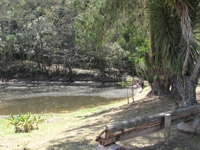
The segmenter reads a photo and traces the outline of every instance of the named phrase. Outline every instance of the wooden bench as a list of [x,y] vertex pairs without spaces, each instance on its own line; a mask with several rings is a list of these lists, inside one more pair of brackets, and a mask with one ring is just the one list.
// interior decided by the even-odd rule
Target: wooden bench
[[157,131],[165,128],[165,136],[164,143],[167,145],[169,141],[170,131],[170,126],[173,125],[177,125],[178,123],[190,121],[194,119],[199,113],[200,115],[200,105],[195,105],[193,106],[181,108],[175,110],[144,117],[135,118],[131,120],[121,122],[108,125],[105,128],[96,139],[96,140],[99,144],[97,149],[100,150],[118,150],[123,149],[122,147],[118,146],[117,145],[113,146],[117,141],[121,141],[125,140],[139,136]]

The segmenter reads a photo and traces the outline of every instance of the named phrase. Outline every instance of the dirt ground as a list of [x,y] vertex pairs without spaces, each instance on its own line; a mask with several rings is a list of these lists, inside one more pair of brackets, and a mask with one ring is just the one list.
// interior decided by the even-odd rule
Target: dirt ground
[[[1,82],[0,80],[0,101],[3,100],[11,100],[29,98],[35,97],[50,96],[56,97],[63,96],[99,96],[109,98],[123,98],[127,96],[127,89],[120,86],[120,83],[116,82],[110,82],[102,84],[101,82],[87,81],[76,81],[70,84],[65,82],[53,81],[29,81],[7,82]],[[135,85],[134,90],[135,94],[137,94],[139,89],[138,86],[140,85]],[[131,96],[131,87],[127,87],[129,88],[129,96]]]
[[[79,113],[71,118],[67,120],[63,119],[59,119],[55,117],[53,119],[46,122],[44,124],[48,124],[48,127],[52,126],[49,132],[42,132],[38,134],[37,139],[32,137],[36,137],[31,134],[26,135],[26,138],[19,139],[21,138],[18,135],[0,136],[0,149],[4,150],[9,149],[19,149],[22,147],[19,143],[30,141],[27,145],[23,145],[29,149],[35,149],[58,150],[96,150],[97,144],[95,141],[96,136],[101,132],[106,125],[112,123],[126,120],[131,119],[137,117],[150,115],[175,109],[175,100],[162,97],[158,97],[150,95],[147,95],[149,91],[147,90],[141,94],[136,97],[136,102],[127,106],[126,100],[118,105],[114,105],[111,107],[106,107],[91,113]],[[138,137],[118,143],[128,149],[133,150],[200,150],[200,135],[190,135],[176,131],[176,126],[172,127],[170,143],[169,147],[163,146],[163,132],[161,129],[160,131]],[[53,126],[55,120],[60,125],[56,126]],[[200,94],[198,91],[198,101],[200,98]],[[63,128],[59,129],[61,124]],[[18,143],[18,148],[16,144],[16,143]]]

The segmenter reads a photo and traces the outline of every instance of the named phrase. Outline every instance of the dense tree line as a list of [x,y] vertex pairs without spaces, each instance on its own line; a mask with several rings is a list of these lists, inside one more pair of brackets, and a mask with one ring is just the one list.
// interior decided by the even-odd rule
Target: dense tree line
[[[1,38],[0,48],[1,52],[1,72],[6,73],[11,70],[11,73],[13,68],[12,66],[15,61],[18,60],[22,62],[27,61],[32,62],[37,64],[36,66],[32,66],[28,69],[39,71],[46,71],[48,66],[63,64],[66,67],[70,66],[73,63],[76,51],[74,40],[75,42],[74,19],[75,15],[74,14],[69,7],[68,4],[59,2],[52,0],[47,0],[43,1],[37,0],[36,1],[26,0],[15,1],[9,0],[2,0],[0,3],[2,9],[0,14],[1,16],[0,24],[1,22],[1,28],[0,32]],[[24,64],[22,67],[26,65]]]
[[[100,47],[102,40],[99,38],[106,38],[106,35],[102,37],[104,29],[100,30],[101,25],[99,23],[99,30],[97,26],[95,30],[102,31],[92,37],[88,36],[92,31],[85,33],[85,27],[90,28],[90,21],[95,22],[97,18],[101,19],[100,12],[96,11],[96,18],[89,18],[92,16],[85,15],[92,6],[95,10],[94,2],[90,1],[66,1],[46,0],[42,1],[38,0],[34,1],[30,0],[21,0],[17,1],[9,0],[2,0],[0,3],[1,10],[0,15],[0,54],[1,60],[0,64],[1,68],[0,70],[1,78],[6,78],[9,74],[13,74],[13,75],[21,70],[23,73],[28,72],[32,74],[41,72],[48,72],[50,67],[55,66],[57,71],[61,70],[65,70],[65,74],[71,79],[72,75],[72,68],[95,69],[99,69],[103,78],[116,69],[122,75],[125,71],[123,70],[132,70],[132,74],[135,73],[133,67],[133,63],[130,57],[133,53],[129,50],[124,48],[118,43],[116,43],[116,39],[112,39],[112,41],[105,43],[104,47]],[[116,29],[114,27],[112,29],[114,34]],[[124,26],[124,32],[128,32],[126,30]],[[118,38],[119,33],[115,36]],[[87,19],[83,17],[89,17]]]

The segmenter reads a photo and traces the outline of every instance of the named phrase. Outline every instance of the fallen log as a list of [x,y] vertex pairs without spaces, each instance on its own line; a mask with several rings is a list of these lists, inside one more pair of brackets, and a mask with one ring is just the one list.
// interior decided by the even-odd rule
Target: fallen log
[[111,144],[115,143],[115,142],[124,140],[143,135],[149,133],[157,131],[164,128],[164,122],[165,114],[170,114],[171,116],[171,125],[173,125],[178,124],[178,123],[192,120],[197,115],[200,113],[200,105],[197,105],[188,107],[182,108],[180,108],[176,110],[149,116],[136,118],[131,120],[125,121],[119,123],[115,123],[110,125],[107,125],[106,128],[102,134],[96,139],[100,144],[105,146]]

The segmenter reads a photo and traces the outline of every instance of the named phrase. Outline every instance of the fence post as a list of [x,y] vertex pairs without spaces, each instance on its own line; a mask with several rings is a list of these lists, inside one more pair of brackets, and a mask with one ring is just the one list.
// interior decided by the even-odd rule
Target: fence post
[[164,133],[165,131],[164,136],[164,144],[168,146],[169,144],[170,134],[171,120],[171,114],[165,114],[165,118],[164,116],[165,120],[164,119],[165,124],[165,130]]

